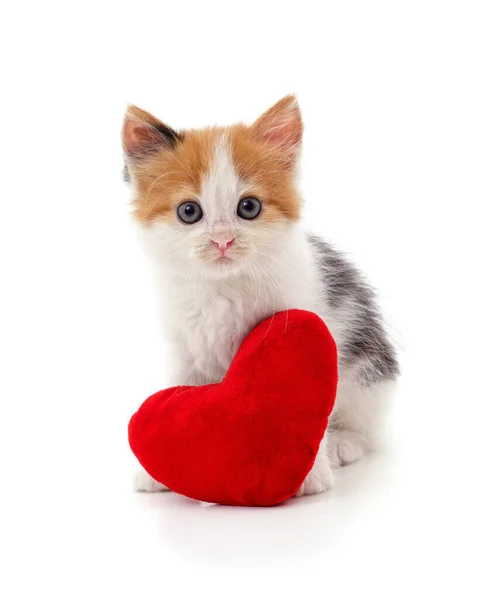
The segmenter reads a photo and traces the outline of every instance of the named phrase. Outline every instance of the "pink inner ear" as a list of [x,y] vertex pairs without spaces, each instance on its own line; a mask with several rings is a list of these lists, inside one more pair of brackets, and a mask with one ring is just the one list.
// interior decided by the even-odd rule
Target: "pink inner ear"
[[302,135],[302,125],[299,108],[296,103],[287,101],[287,105],[280,102],[258,119],[253,127],[255,136],[262,140],[274,143],[283,149],[292,152],[297,151],[301,143]]
[[161,134],[152,127],[142,122],[131,119],[125,121],[123,129],[123,142],[126,153],[132,156],[143,153],[159,144],[161,140]]
[[291,149],[299,145],[301,141],[302,130],[299,121],[290,121],[282,119],[281,124],[276,124],[263,133],[263,137],[269,141],[273,141],[284,147]]

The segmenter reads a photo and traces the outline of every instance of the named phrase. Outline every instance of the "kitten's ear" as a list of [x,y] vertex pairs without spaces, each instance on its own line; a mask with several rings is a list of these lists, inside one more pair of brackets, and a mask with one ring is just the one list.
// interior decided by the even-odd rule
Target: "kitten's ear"
[[300,110],[296,97],[293,95],[288,95],[279,101],[262,115],[252,126],[252,134],[255,138],[272,143],[278,146],[293,159],[298,155],[301,145],[303,128]]
[[164,148],[173,148],[182,139],[182,135],[178,133],[147,112],[135,106],[129,106],[125,115],[122,132],[122,141],[125,154],[131,159],[143,157],[152,154],[157,151]]

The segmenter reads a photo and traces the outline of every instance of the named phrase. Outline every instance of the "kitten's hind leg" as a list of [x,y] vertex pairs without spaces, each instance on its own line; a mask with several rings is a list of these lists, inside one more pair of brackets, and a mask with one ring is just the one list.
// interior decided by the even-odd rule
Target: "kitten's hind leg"
[[395,387],[395,382],[389,380],[376,383],[366,386],[359,385],[352,381],[343,380],[338,387],[336,405],[330,419],[328,431],[328,450],[331,466],[335,468],[350,464],[360,459],[366,454],[381,445],[387,415]]
[[328,431],[328,452],[330,460],[330,464],[335,468],[353,463],[362,458],[366,452],[368,447],[368,443],[365,438],[361,433],[349,430]]

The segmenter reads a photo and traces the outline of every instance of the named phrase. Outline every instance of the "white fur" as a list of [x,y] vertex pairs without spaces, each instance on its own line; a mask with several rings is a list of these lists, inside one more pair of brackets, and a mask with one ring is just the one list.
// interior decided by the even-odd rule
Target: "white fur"
[[139,468],[135,473],[133,480],[133,488],[135,491],[148,492],[155,492],[168,491],[167,487],[153,479],[143,468]]
[[[230,152],[225,139],[219,138],[212,168],[204,180],[199,200],[204,212],[203,220],[193,225],[155,223],[143,229],[143,238],[156,266],[167,337],[174,347],[178,363],[171,384],[200,384],[221,381],[242,340],[255,325],[273,313],[290,308],[306,309],[318,313],[327,324],[340,350],[345,331],[351,321],[351,307],[347,305],[333,313],[325,301],[324,289],[305,234],[299,225],[288,223],[266,225],[237,218],[236,205],[243,194],[250,192],[250,183],[240,180],[231,161]],[[335,410],[314,466],[303,485],[300,494],[314,494],[330,489],[332,482],[332,468],[358,459],[373,446],[377,425],[383,412],[384,402],[390,384],[378,384],[368,388],[361,387],[355,383],[354,373],[342,368],[340,363],[340,380]],[[236,238],[235,244],[243,250],[231,266],[215,264],[209,239],[221,230]],[[155,492],[153,483],[145,484],[141,481],[139,488]]]

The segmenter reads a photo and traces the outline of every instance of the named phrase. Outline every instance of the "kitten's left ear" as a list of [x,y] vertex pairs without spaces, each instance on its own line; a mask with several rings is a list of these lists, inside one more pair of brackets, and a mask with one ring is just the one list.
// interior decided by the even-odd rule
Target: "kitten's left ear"
[[303,127],[300,110],[296,97],[293,95],[289,95],[283,98],[268,110],[252,125],[251,130],[254,138],[263,141],[269,142],[277,146],[293,160],[298,156],[301,147]]
[[123,148],[126,155],[131,160],[144,157],[154,153],[159,150],[164,148],[173,149],[178,142],[182,139],[182,135],[178,133],[169,127],[149,113],[135,106],[132,105],[128,107],[123,123],[122,136]]

